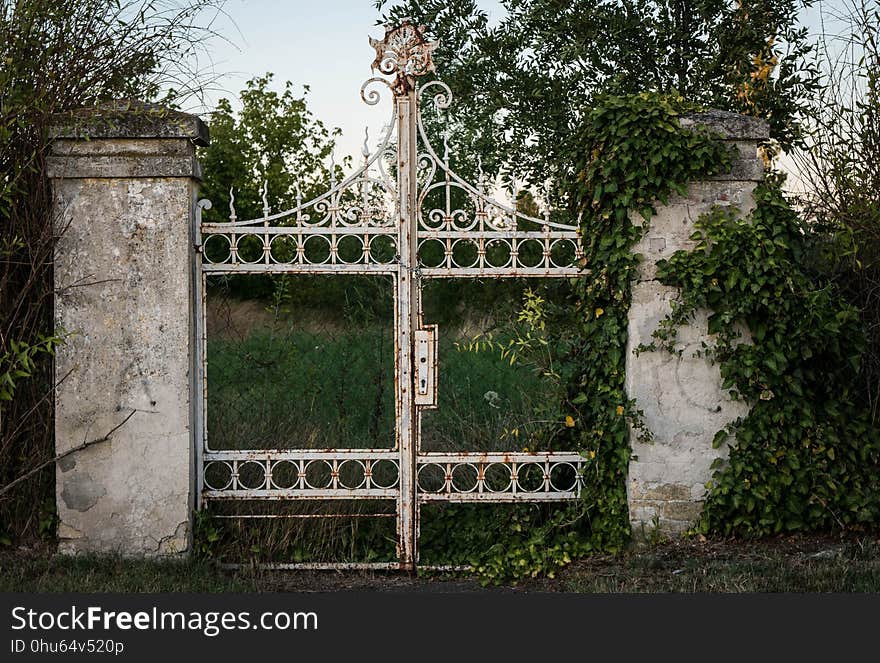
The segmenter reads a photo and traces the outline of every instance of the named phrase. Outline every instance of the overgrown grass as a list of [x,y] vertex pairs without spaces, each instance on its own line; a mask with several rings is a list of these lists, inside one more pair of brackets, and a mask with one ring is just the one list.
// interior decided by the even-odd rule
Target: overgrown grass
[[52,557],[46,554],[2,553],[0,557],[0,592],[135,592],[152,593],[175,592],[236,592],[255,591],[258,586],[244,577],[221,572],[214,564],[196,560],[184,562],[159,562],[143,560],[130,560],[113,557]]
[[[374,325],[344,331],[327,324],[326,331],[312,331],[291,326],[273,330],[259,330],[242,340],[214,340],[208,342],[208,436],[214,449],[304,448],[390,448],[394,442],[394,346],[390,329]],[[545,421],[535,419],[542,403],[553,402],[553,387],[536,378],[533,370],[501,358],[498,352],[470,352],[459,338],[444,338],[440,345],[439,409],[428,412],[423,425],[423,450],[510,450],[539,442],[538,434]]]
[[852,538],[842,541],[829,540],[821,536],[816,538],[806,536],[750,542],[666,543],[645,551],[581,562],[567,571],[560,582],[560,591],[593,593],[722,592],[880,592],[880,541],[870,538]]
[[394,442],[393,341],[390,331],[376,325],[353,332],[329,331],[323,334],[295,328],[257,331],[243,340],[214,340],[208,342],[208,440],[213,449],[308,448],[390,448]]
[[[571,565],[558,579],[539,579],[515,586],[519,591],[554,591],[588,593],[739,592],[880,592],[880,540],[875,536],[837,538],[822,535],[778,538],[747,542],[716,541],[663,543],[644,550],[600,556]],[[276,572],[247,569],[230,573],[206,561],[157,562],[88,557],[52,557],[46,551],[0,552],[0,592],[229,592],[366,590],[459,591],[482,591],[475,579],[434,574],[415,578],[394,573]]]

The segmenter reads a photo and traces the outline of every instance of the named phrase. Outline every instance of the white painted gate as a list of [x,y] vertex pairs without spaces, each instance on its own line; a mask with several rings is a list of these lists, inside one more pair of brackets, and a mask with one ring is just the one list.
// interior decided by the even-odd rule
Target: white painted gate
[[[202,293],[197,302],[196,325],[201,357],[197,382],[201,391],[198,466],[200,504],[224,500],[396,500],[397,563],[305,564],[301,566],[396,568],[413,571],[418,561],[419,506],[432,502],[545,502],[578,498],[582,481],[583,459],[577,452],[425,452],[420,445],[422,412],[437,405],[438,328],[422,321],[422,287],[427,280],[444,278],[573,277],[580,273],[581,242],[575,226],[550,222],[549,205],[543,218],[530,217],[490,197],[483,182],[472,186],[452,170],[447,143],[439,153],[429,140],[421,114],[422,103],[433,104],[438,111],[448,108],[452,100],[450,89],[437,79],[419,87],[416,79],[434,70],[431,54],[437,44],[428,42],[419,28],[407,22],[387,30],[383,41],[370,40],[377,53],[374,68],[384,75],[371,78],[362,86],[361,95],[366,104],[378,105],[381,95],[371,86],[388,87],[393,97],[391,120],[375,151],[365,147],[363,165],[343,182],[332,182],[325,193],[283,212],[271,213],[264,189],[262,217],[239,221],[232,202],[228,221],[216,222],[201,218],[211,202],[200,200],[197,212],[195,276]],[[207,434],[206,285],[208,276],[264,273],[385,275],[393,279],[395,358],[395,441],[385,449],[214,449]],[[238,249],[248,236],[263,248],[258,255],[243,255]],[[275,478],[282,463],[294,479],[280,484]],[[358,247],[354,256],[339,251],[344,242]],[[467,468],[474,481],[460,482],[460,468]],[[467,209],[454,205],[463,195],[469,202]],[[506,477],[502,482],[488,480],[489,472]]]

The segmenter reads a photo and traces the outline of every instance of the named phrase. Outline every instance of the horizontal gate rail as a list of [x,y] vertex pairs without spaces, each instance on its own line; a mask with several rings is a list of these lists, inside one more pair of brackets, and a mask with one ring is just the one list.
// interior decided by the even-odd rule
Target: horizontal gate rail
[[205,452],[203,460],[204,498],[210,500],[264,500],[301,499],[331,500],[392,499],[399,497],[399,453],[389,449],[362,450],[245,450]]
[[478,278],[482,277],[493,278],[553,278],[568,277],[573,278],[583,274],[583,270],[572,268],[524,268],[512,269],[506,268],[502,269],[484,268],[464,268],[454,267],[452,268],[422,268],[421,272],[422,278],[429,279],[464,278]]
[[257,273],[288,274],[350,274],[391,275],[396,273],[396,267],[392,265],[380,264],[350,264],[340,263],[303,265],[299,264],[277,264],[245,263],[223,264],[205,264],[204,269],[205,274],[223,275]]
[[398,451],[386,448],[374,449],[337,449],[262,449],[240,450],[206,450],[205,460],[316,460],[326,460],[336,458],[340,460],[354,459],[359,460],[380,460],[385,459],[396,461],[398,457]]
[[267,490],[253,489],[231,490],[208,490],[203,493],[204,500],[286,500],[290,499],[307,500],[351,500],[362,499],[366,500],[395,499],[399,496],[399,491],[395,489],[307,489],[303,490],[289,489],[275,489]]
[[538,502],[577,499],[582,489],[585,460],[579,453],[561,452],[528,453],[524,452],[466,452],[452,453],[433,452],[418,454],[419,502]]

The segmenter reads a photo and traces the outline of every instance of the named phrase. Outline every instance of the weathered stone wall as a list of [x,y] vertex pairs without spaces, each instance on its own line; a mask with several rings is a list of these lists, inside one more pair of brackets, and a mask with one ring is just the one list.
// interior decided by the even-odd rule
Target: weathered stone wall
[[652,342],[652,333],[669,311],[677,290],[655,280],[657,262],[680,250],[692,250],[695,244],[690,238],[696,219],[716,205],[736,207],[743,216],[754,208],[753,191],[763,175],[763,165],[757,154],[757,143],[768,136],[765,122],[731,113],[715,111],[682,119],[683,126],[701,125],[719,133],[737,147],[738,155],[730,172],[690,184],[687,197],[673,196],[665,206],[658,206],[647,233],[634,250],[644,256],[632,292],[632,304],[629,312],[626,381],[628,395],[644,413],[646,425],[653,435],[653,442],[642,443],[634,430],[632,440],[634,457],[629,466],[628,486],[629,512],[634,537],[640,538],[656,527],[664,534],[678,534],[691,526],[700,514],[714,459],[727,456],[728,448],[712,449],[713,436],[728,423],[749,412],[746,403],[732,400],[722,388],[719,368],[695,353],[713,340],[707,332],[707,312],[701,312],[678,335],[679,356],[663,351],[635,353],[636,347]]
[[207,139],[204,127],[195,117],[146,105],[126,102],[59,118],[49,169],[53,184],[60,237],[55,258],[56,321],[70,336],[57,352],[56,449],[59,453],[105,435],[118,426],[109,439],[71,455],[58,463],[56,478],[59,548],[64,553],[92,552],[150,556],[181,553],[188,550],[193,499],[193,431],[190,392],[192,283],[190,274],[192,217],[199,175],[194,143]]

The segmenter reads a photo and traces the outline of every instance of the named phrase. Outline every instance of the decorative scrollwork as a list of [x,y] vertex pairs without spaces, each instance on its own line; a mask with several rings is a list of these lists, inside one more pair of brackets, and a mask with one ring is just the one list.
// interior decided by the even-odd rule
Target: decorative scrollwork
[[[577,226],[550,221],[549,193],[544,192],[544,218],[530,216],[516,209],[516,203],[505,204],[491,197],[491,181],[487,181],[480,164],[480,176],[476,185],[471,185],[454,171],[450,164],[448,132],[443,132],[443,157],[439,156],[429,140],[421,112],[417,119],[419,141],[418,254],[422,273],[427,277],[508,276],[573,276],[580,273],[583,255]],[[438,113],[451,105],[452,95],[447,85],[439,81],[430,81],[418,89],[419,97],[433,93],[433,104]],[[517,188],[514,184],[513,201],[517,199]]]
[[433,453],[419,455],[417,480],[421,502],[442,501],[467,502],[494,501],[498,502],[547,501],[573,499],[579,497],[583,484],[584,458],[574,453],[560,453],[532,454],[531,453],[463,453],[453,454]]
[[204,458],[203,477],[205,496],[211,499],[282,499],[296,497],[310,499],[365,499],[395,496],[399,485],[399,459],[395,453],[385,450],[339,450],[334,452],[296,451],[237,451],[208,453]]
[[387,75],[397,74],[392,88],[399,96],[414,88],[414,78],[435,71],[431,53],[438,47],[439,41],[428,41],[424,36],[425,26],[416,26],[406,19],[399,26],[387,26],[383,40],[369,39],[370,44],[376,51],[376,57],[372,65],[373,70],[378,70]]
[[388,89],[393,91],[391,85],[386,79],[379,77],[371,77],[364,82],[361,87],[360,94],[362,99],[367,105],[374,106],[378,104],[381,98],[380,93],[376,90],[367,90],[371,85],[378,84],[385,85]]
[[[375,149],[371,153],[366,139],[364,145],[364,161],[360,168],[338,184],[332,170],[328,190],[310,200],[303,201],[300,182],[295,182],[296,204],[293,208],[272,214],[269,205],[270,192],[265,181],[258,192],[262,203],[262,217],[239,221],[235,208],[235,189],[230,190],[229,218],[227,222],[206,221],[201,212],[211,207],[200,203],[196,211],[203,243],[203,266],[205,270],[218,273],[267,271],[294,272],[322,272],[345,271],[359,273],[386,271],[397,250],[397,232],[394,216],[397,183],[389,174],[386,163],[394,152],[395,123],[393,111]],[[391,85],[384,78],[371,78],[361,88],[362,99],[369,104],[379,103],[379,92],[368,89],[371,84]]]
[[418,94],[420,97],[433,87],[437,87],[441,89],[433,93],[433,101],[435,110],[439,111],[448,109],[452,105],[453,96],[452,92],[448,85],[442,81],[438,80],[433,80],[419,87]]

